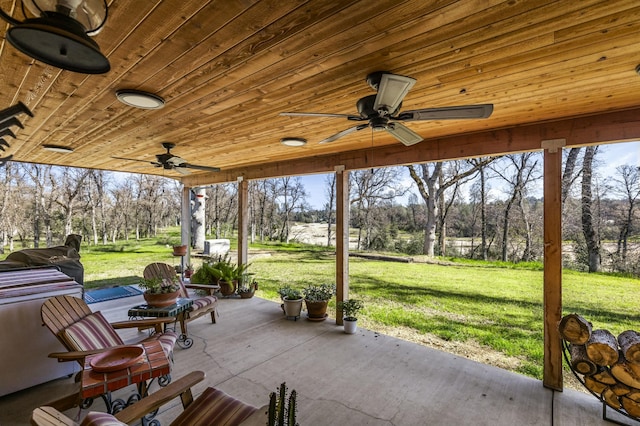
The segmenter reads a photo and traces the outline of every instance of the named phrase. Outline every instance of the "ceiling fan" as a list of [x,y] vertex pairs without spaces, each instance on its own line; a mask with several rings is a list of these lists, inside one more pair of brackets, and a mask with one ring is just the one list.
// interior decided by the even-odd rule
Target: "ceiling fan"
[[174,170],[182,174],[189,174],[188,169],[192,169],[216,172],[221,170],[217,167],[203,166],[189,163],[185,160],[169,152],[175,147],[175,144],[170,142],[163,142],[162,146],[167,150],[166,153],[156,155],[157,161],[151,161],[128,158],[118,157],[112,156],[111,158],[131,161],[135,161],[148,163],[157,167],[162,167],[167,170]]
[[403,99],[416,82],[413,78],[394,74],[384,71],[376,71],[367,76],[366,81],[378,94],[364,97],[358,100],[356,105],[359,115],[322,113],[288,112],[279,113],[283,116],[307,116],[345,118],[352,121],[366,121],[367,123],[360,124],[337,133],[324,139],[318,143],[329,143],[351,133],[370,127],[375,131],[387,131],[405,145],[409,146],[420,142],[424,139],[418,134],[399,122],[454,119],[471,119],[488,118],[493,112],[493,104],[484,104],[429,108],[400,112]]

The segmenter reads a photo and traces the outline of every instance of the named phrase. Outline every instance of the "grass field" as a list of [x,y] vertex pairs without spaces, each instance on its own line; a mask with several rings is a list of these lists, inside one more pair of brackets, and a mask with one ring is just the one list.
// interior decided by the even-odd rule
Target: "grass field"
[[[517,265],[481,262],[399,263],[352,258],[349,263],[350,273],[350,297],[365,300],[365,309],[359,316],[363,327],[423,343],[435,339],[443,349],[466,347],[481,352],[480,359],[495,359],[495,364],[538,379],[542,378],[543,352],[543,271],[539,264]],[[563,314],[577,312],[592,322],[594,328],[606,328],[616,335],[627,329],[640,329],[640,280],[565,270],[563,274]],[[283,285],[302,287],[309,283],[335,282],[335,256],[325,248],[292,244],[275,244],[251,247],[269,252],[269,256],[255,256],[250,267],[260,284],[257,296],[279,301],[276,290]],[[179,258],[174,258],[164,236],[159,239],[117,244],[109,247],[83,248],[82,261],[85,267],[86,287],[91,288],[135,283],[141,277],[144,266],[157,260],[179,265]],[[330,303],[330,315],[335,315],[335,300]]]

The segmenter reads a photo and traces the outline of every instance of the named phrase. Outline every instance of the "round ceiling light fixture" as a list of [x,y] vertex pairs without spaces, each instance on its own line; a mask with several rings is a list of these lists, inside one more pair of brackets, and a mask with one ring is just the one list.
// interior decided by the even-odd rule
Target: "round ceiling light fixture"
[[280,140],[281,144],[291,147],[299,147],[304,146],[307,142],[307,140],[303,138],[297,137],[285,137]]
[[44,150],[60,153],[71,153],[74,151],[73,148],[58,145],[46,144],[42,146]]
[[22,0],[22,10],[25,20],[20,22],[0,8],[0,17],[11,25],[6,34],[6,39],[19,51],[37,60],[62,69],[85,74],[103,74],[110,70],[109,60],[101,53],[98,44],[89,37],[95,35],[103,28],[107,18],[108,8],[106,0],[77,0],[73,1],[55,0]]
[[164,107],[165,103],[164,99],[161,97],[152,93],[136,90],[125,89],[116,91],[116,96],[119,101],[130,106],[143,109],[160,109]]

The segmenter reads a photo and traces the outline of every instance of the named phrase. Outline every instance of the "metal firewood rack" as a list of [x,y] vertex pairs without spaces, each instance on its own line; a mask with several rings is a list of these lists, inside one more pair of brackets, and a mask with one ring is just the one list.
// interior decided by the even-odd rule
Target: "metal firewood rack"
[[566,340],[562,339],[563,356],[569,368],[578,381],[588,390],[588,392],[598,399],[602,404],[602,416],[604,420],[620,425],[629,426],[629,423],[624,423],[612,418],[608,417],[607,412],[608,409],[615,411],[634,422],[634,425],[640,424],[640,418],[631,415],[622,409],[618,409],[607,404],[601,395],[599,395],[587,387],[580,372],[575,371],[571,364],[569,344]]

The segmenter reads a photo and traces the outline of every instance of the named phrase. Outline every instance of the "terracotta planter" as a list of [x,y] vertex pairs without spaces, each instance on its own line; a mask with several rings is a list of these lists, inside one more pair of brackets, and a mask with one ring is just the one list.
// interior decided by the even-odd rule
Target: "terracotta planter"
[[305,300],[306,305],[308,313],[308,319],[313,320],[320,321],[325,320],[327,316],[326,312],[328,304],[328,301],[323,301],[313,302]]
[[175,304],[177,299],[179,296],[179,290],[171,293],[161,293],[155,294],[144,292],[143,296],[146,302],[149,306],[161,308]]
[[173,246],[173,255],[176,256],[185,256],[187,252],[187,246],[185,245],[180,245],[176,246]]
[[220,293],[224,296],[229,296],[235,293],[236,286],[236,282],[229,282],[220,280],[218,283],[220,286]]
[[253,297],[255,293],[255,289],[250,290],[252,291],[246,292],[238,292],[239,296],[243,299],[253,298],[251,297]]

